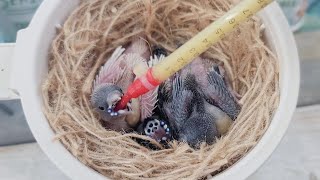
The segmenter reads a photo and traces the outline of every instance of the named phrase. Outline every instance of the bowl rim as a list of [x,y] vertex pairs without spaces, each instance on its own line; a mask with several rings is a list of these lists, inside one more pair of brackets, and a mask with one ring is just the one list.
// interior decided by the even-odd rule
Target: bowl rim
[[288,128],[293,116],[297,104],[299,91],[300,79],[300,66],[298,52],[293,33],[278,3],[275,1],[259,13],[258,14],[265,24],[269,24],[265,28],[269,33],[268,35],[273,42],[268,42],[273,45],[274,51],[276,51],[278,58],[282,60],[279,64],[280,73],[280,98],[279,105],[267,130],[254,148],[252,148],[248,154],[243,157],[236,163],[230,167],[228,171],[224,171],[214,177],[217,180],[229,179],[225,177],[229,177],[232,179],[245,179],[254,173],[265,162],[280,143]]
[[[42,149],[52,162],[69,177],[72,179],[87,179],[91,178],[100,179],[106,179],[106,177],[87,166],[81,162],[75,157],[58,141],[52,142],[55,135],[48,122],[42,110],[42,104],[43,102],[38,84],[40,78],[37,70],[46,75],[47,68],[37,69],[37,64],[40,60],[47,59],[49,46],[48,44],[44,46],[42,38],[46,36],[48,25],[55,26],[51,23],[59,23],[57,22],[47,22],[51,15],[60,16],[60,19],[66,17],[77,5],[79,0],[71,0],[67,1],[61,0],[44,0],[38,9],[28,28],[18,32],[17,42],[14,55],[14,80],[13,89],[17,89],[20,94],[23,107],[28,124],[35,138]],[[293,115],[297,103],[299,88],[300,77],[299,60],[296,45],[290,28],[280,8],[275,1],[258,14],[266,24],[266,29],[271,32],[272,43],[274,46],[280,60],[280,66],[281,70],[280,77],[281,90],[280,103],[269,127],[256,146],[240,160],[226,170],[213,177],[217,180],[234,179],[245,179],[260,167],[271,154],[279,143],[286,131]],[[23,62],[19,62],[22,58],[28,60]],[[62,12],[57,15],[57,11]],[[49,38],[49,43],[53,40]],[[43,48],[39,54],[39,49]],[[61,7],[62,3],[66,5]],[[36,36],[32,35],[39,34]]]

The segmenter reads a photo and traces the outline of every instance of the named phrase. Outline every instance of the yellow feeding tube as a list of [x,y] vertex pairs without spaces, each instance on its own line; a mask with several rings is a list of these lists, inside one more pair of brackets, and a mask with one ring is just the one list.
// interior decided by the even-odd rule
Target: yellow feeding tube
[[221,39],[228,33],[234,29],[242,22],[246,20],[275,0],[242,0],[241,2],[229,11],[223,16],[218,19],[203,30],[168,56],[162,61],[156,65],[152,67],[152,74],[154,78],[160,82],[162,82],[191,62],[195,58],[208,49],[208,48]]
[[223,16],[211,24],[191,39],[168,56],[162,61],[148,70],[146,74],[137,79],[128,87],[127,91],[124,95],[121,100],[117,105],[115,109],[117,110],[125,108],[130,99],[138,97],[154,88],[167,79],[175,73],[181,69],[219,40],[223,38],[229,32],[236,28],[239,24],[247,19],[272,2],[274,0],[242,0],[241,2],[229,11]]

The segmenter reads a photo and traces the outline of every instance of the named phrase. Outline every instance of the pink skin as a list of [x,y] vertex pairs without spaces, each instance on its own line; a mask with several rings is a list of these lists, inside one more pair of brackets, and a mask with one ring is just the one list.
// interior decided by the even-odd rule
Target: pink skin
[[[94,81],[93,93],[99,93],[97,88],[103,85],[107,86],[114,85],[121,88],[122,92],[126,92],[128,87],[133,81],[136,77],[136,74],[134,74],[133,70],[136,64],[143,63],[147,65],[147,59],[149,59],[150,53],[147,45],[145,41],[139,38],[133,41],[126,49],[119,47],[114,52],[101,69]],[[106,113],[110,115],[103,115],[104,119],[107,123],[106,122],[107,127],[117,130],[122,129],[117,126],[125,127],[125,121],[131,126],[134,126],[138,119],[144,119],[147,117],[151,116],[156,103],[157,90],[145,95],[138,99],[134,99],[128,103],[126,108],[118,111],[114,111],[114,106],[121,100],[122,94],[118,89],[114,91],[109,93],[110,97],[106,98],[107,102],[109,106],[107,111],[103,113]],[[124,123],[120,123],[123,121]]]
[[161,137],[165,137],[166,135],[166,133],[164,129],[163,128],[159,128],[159,129],[155,131],[153,135],[151,135],[151,139],[152,138],[159,141],[163,138]]

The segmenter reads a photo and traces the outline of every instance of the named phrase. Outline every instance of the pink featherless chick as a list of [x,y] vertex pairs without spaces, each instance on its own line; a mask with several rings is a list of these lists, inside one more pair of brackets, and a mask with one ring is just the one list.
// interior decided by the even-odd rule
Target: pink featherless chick
[[[108,129],[119,131],[128,131],[134,128],[141,121],[151,116],[156,105],[157,99],[157,88],[145,94],[138,98],[132,100],[128,103],[126,108],[118,111],[114,110],[115,106],[121,99],[123,93],[127,91],[128,86],[137,78],[145,73],[148,68],[152,66],[164,57],[163,56],[158,59],[158,57],[150,58],[149,49],[145,41],[140,38],[135,40],[126,48],[118,47],[113,53],[103,66],[94,81],[91,99],[92,106],[97,110],[103,122],[104,126]],[[151,58],[149,62],[146,60]]]

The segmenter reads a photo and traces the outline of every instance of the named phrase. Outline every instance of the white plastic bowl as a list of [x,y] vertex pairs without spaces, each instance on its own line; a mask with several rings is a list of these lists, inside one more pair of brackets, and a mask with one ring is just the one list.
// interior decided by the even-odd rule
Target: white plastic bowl
[[[68,176],[73,179],[79,180],[96,179],[94,180],[105,179],[105,177],[80,162],[70,153],[65,148],[61,143],[57,141],[53,142],[54,133],[50,127],[42,111],[42,101],[40,89],[41,84],[47,73],[47,64],[49,48],[53,39],[57,33],[55,28],[57,24],[63,24],[67,17],[78,4],[80,0],[45,0],[40,6],[28,28],[23,30],[18,33],[17,43],[14,58],[12,88],[17,90],[20,94],[25,115],[34,136],[42,149],[55,164]],[[283,14],[278,5],[274,2],[258,14],[260,15],[266,27],[267,37],[270,45],[278,57],[280,66],[280,77],[281,93],[280,104],[267,131],[257,145],[244,157],[230,168],[214,177],[217,180],[235,179],[240,180],[246,178],[259,168],[262,164],[270,155],[279,143],[286,131],[296,106],[299,87],[299,63],[297,51],[294,39],[287,22]]]

